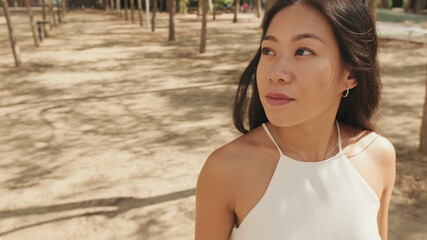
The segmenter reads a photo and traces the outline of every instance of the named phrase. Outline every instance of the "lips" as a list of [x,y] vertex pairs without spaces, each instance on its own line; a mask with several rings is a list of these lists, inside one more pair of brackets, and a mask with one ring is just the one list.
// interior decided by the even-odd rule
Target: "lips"
[[277,106],[279,105],[283,105],[291,102],[295,100],[295,99],[288,96],[284,94],[278,93],[268,93],[266,96],[266,100],[269,105]]

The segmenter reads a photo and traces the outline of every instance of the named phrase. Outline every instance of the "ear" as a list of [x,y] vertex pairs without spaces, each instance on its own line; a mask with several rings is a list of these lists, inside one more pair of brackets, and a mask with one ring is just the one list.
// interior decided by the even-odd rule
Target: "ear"
[[343,90],[350,89],[351,89],[357,86],[358,83],[357,80],[354,75],[350,70],[346,69],[345,72],[346,79],[345,82],[345,87],[344,85],[345,89]]

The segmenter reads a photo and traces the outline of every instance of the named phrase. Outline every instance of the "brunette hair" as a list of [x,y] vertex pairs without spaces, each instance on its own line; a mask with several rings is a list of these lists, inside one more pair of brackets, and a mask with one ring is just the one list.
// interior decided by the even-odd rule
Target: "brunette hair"
[[[341,99],[336,118],[339,121],[360,129],[373,131],[374,129],[371,119],[379,105],[381,84],[379,74],[379,67],[377,57],[377,53],[378,41],[376,31],[375,19],[361,0],[279,0],[266,14],[264,19],[262,39],[264,38],[271,22],[273,18],[280,10],[297,3],[305,4],[318,10],[326,16],[333,29],[339,48],[342,62],[351,72],[356,79],[358,84],[355,88],[351,89],[348,97]],[[255,56],[242,74],[240,80],[235,99],[233,114],[233,118],[234,124],[237,130],[245,134],[261,125],[268,120],[259,97],[256,76],[257,68],[261,55],[261,44]],[[248,120],[249,127],[248,131],[245,127],[246,120]],[[248,91],[251,90],[250,97]]]

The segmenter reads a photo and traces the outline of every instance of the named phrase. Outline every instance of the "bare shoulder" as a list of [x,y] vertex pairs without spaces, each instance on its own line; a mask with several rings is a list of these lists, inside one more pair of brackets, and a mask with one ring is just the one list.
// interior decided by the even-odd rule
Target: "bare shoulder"
[[231,142],[217,149],[211,153],[205,162],[199,175],[196,188],[196,239],[229,239],[231,230],[235,222],[236,216],[234,211],[237,199],[244,185],[242,179],[249,179],[243,175],[247,176],[254,172],[247,171],[256,168],[249,163],[255,158],[251,156],[251,152],[257,144],[256,142],[257,128],[249,133],[239,137]]
[[343,130],[344,139],[352,139],[349,141],[344,141],[343,149],[345,154],[350,158],[356,159],[360,162],[364,162],[372,169],[379,169],[375,176],[382,176],[382,189],[385,190],[392,188],[395,180],[396,158],[396,154],[394,146],[388,139],[374,131],[361,131],[348,126],[345,126]]
[[386,164],[395,161],[395,157],[396,153],[393,145],[388,139],[373,131],[363,131],[344,124],[343,129],[343,148],[345,153],[350,157],[358,155],[364,153],[375,159],[383,164]]
[[[260,150],[261,145],[259,138],[260,133],[259,128],[257,128],[248,133],[237,138],[212,152],[208,157],[204,164],[199,176],[198,185],[199,186],[201,181],[208,182],[215,185],[217,189],[222,192],[227,195],[227,199],[235,200],[233,194],[239,187],[238,184],[243,174],[247,174],[247,170],[251,168],[252,164],[251,163],[254,155],[257,155]],[[225,189],[218,189],[223,187]]]

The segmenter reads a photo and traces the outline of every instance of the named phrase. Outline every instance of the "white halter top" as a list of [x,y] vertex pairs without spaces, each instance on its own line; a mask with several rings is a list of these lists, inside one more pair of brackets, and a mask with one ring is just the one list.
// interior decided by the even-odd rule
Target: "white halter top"
[[261,124],[281,155],[269,184],[263,196],[243,220],[239,227],[235,225],[231,233],[231,240],[381,240],[377,224],[377,216],[380,205],[380,201],[374,191],[353,166],[351,162],[342,151],[341,140],[338,122],[336,122],[338,133],[338,140],[339,152],[334,156],[326,160],[315,162],[304,162],[290,158],[283,154],[265,124]]

